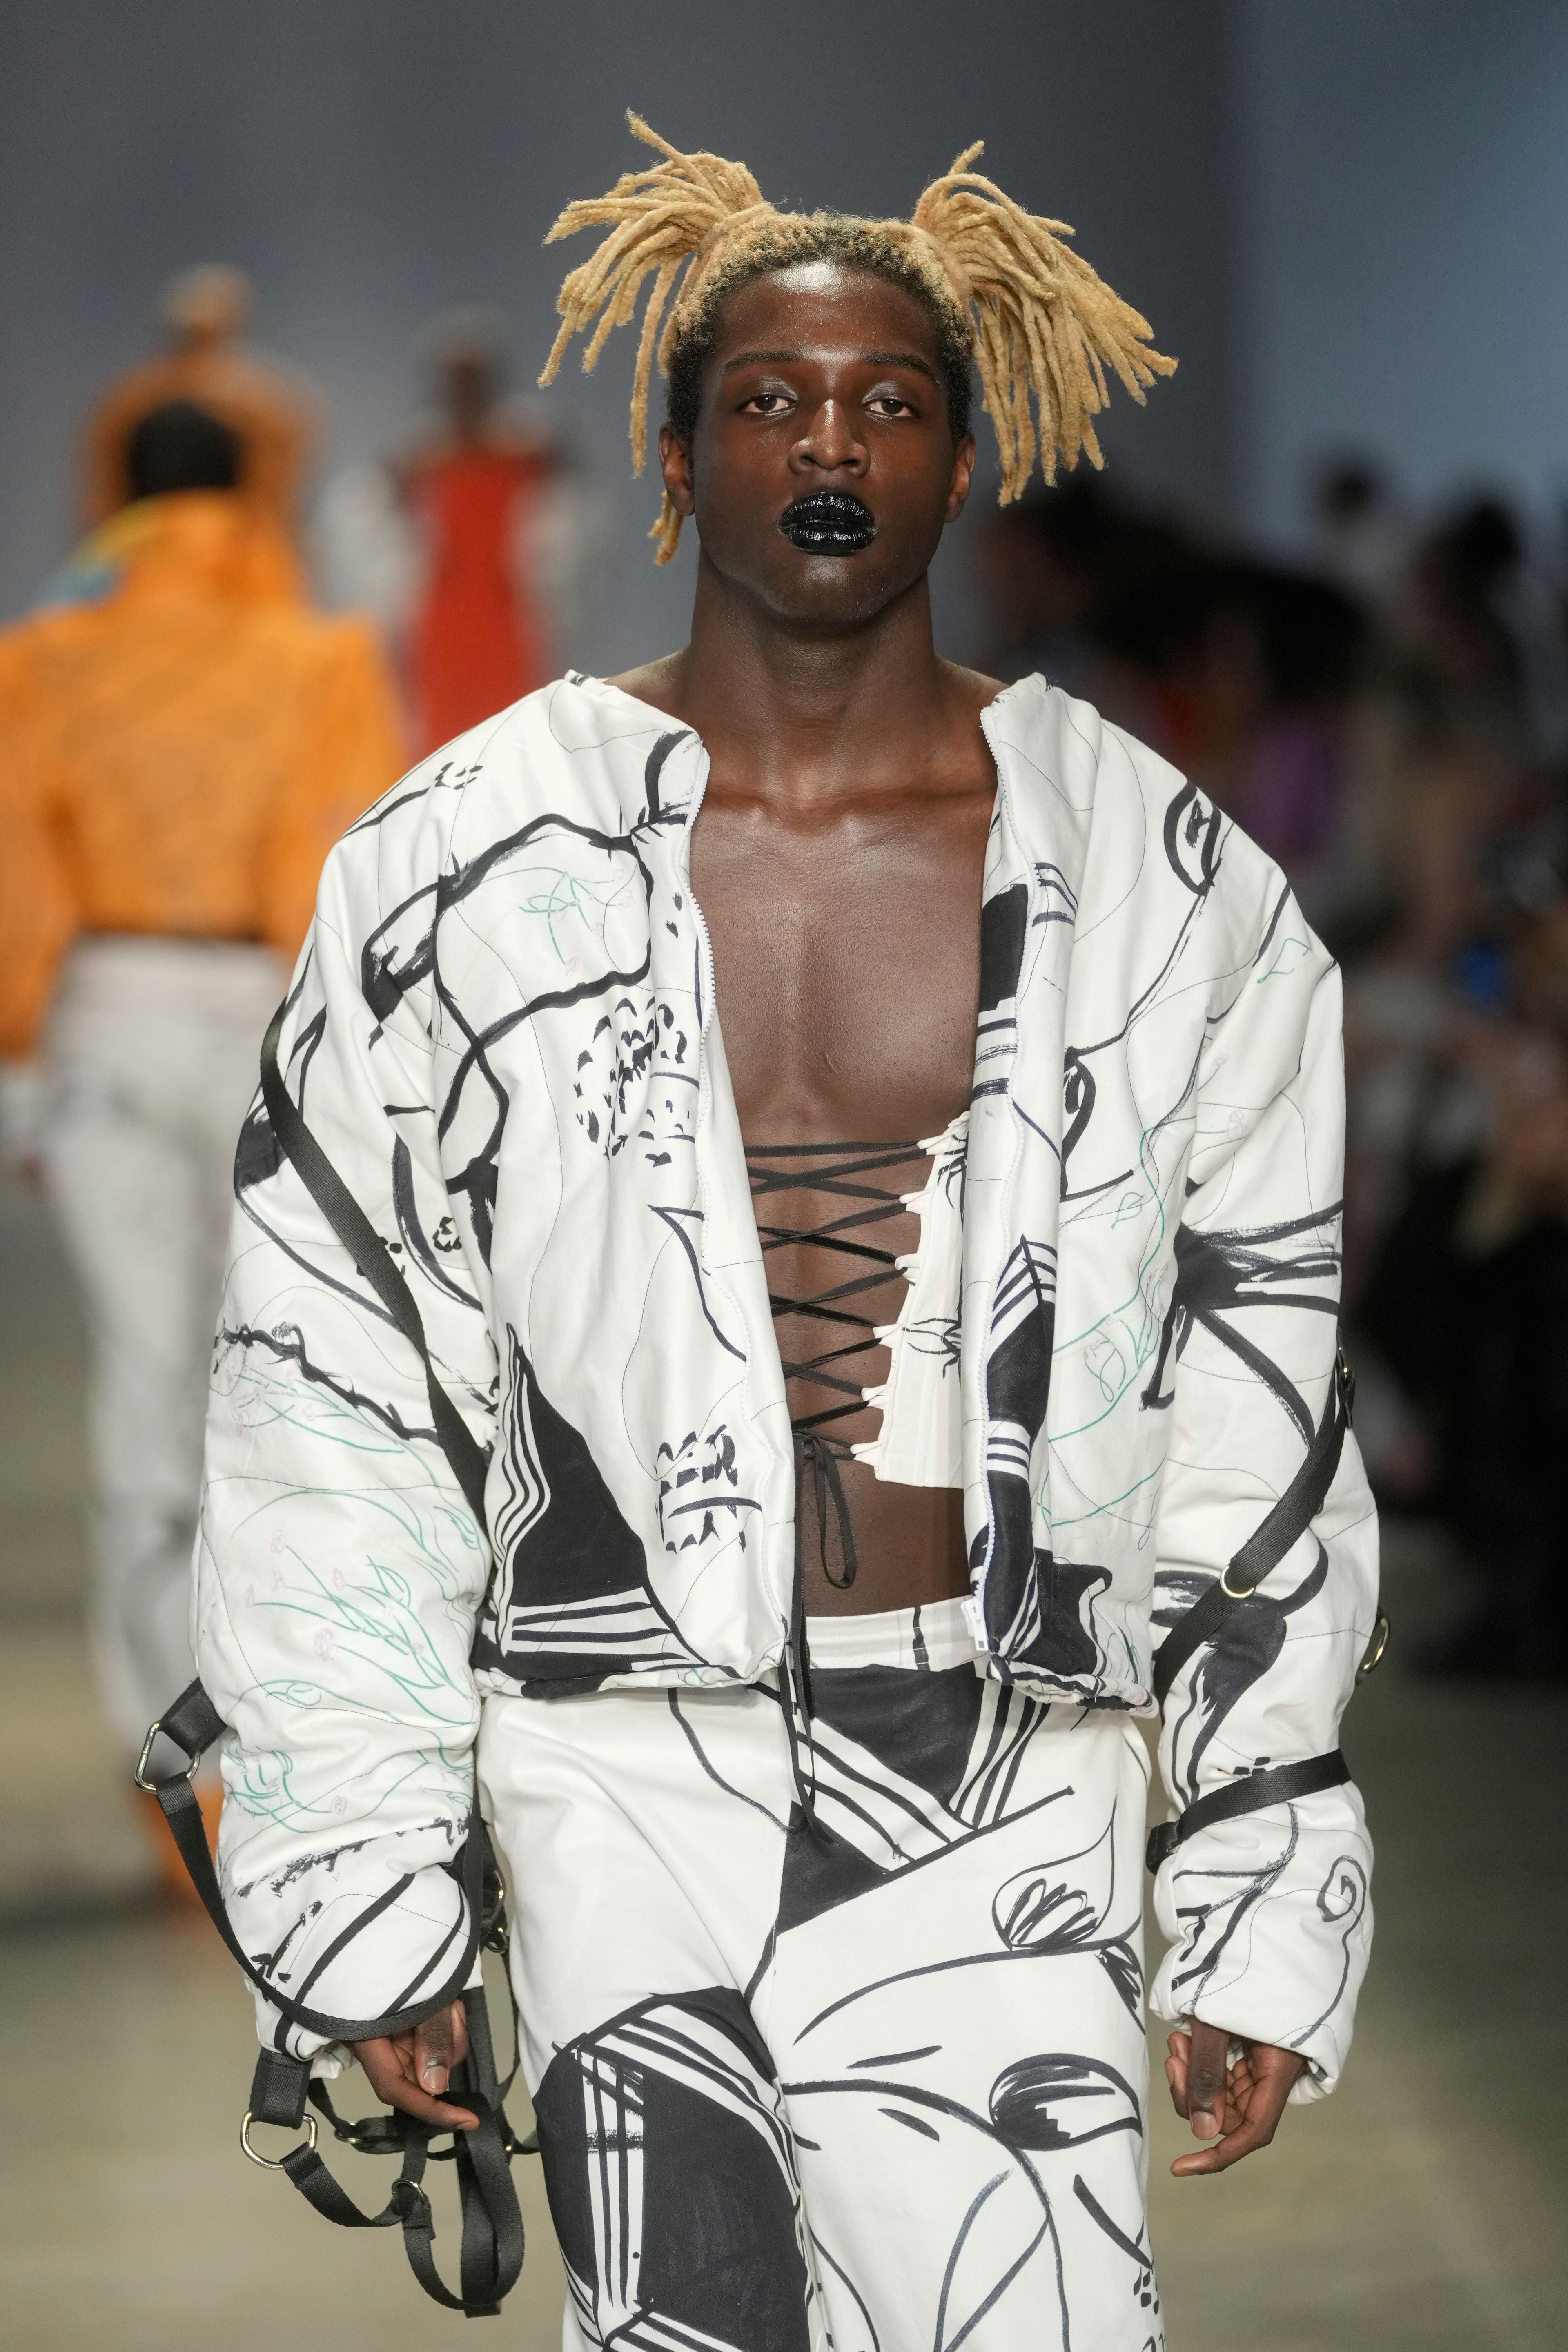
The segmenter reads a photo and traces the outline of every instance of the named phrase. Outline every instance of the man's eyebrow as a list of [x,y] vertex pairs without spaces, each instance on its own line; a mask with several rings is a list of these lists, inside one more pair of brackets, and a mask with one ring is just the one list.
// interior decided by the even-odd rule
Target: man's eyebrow
[[863,363],[881,367],[896,366],[910,369],[921,373],[935,384],[938,381],[936,371],[927,360],[918,354],[904,351],[874,351],[859,354]]
[[[875,367],[901,367],[921,373],[935,384],[939,381],[936,372],[929,361],[909,351],[878,350],[858,353],[858,363]],[[723,363],[721,373],[725,374],[747,365],[769,363],[783,364],[798,363],[808,355],[797,348],[754,348],[739,353]]]
[[724,363],[721,373],[726,373],[748,364],[767,363],[789,363],[800,361],[805,355],[797,349],[775,348],[756,348],[741,352]]

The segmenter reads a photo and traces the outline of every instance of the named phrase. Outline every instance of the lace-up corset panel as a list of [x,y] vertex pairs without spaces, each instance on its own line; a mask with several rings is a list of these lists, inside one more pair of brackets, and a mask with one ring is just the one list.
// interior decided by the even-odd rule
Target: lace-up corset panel
[[[806,1606],[810,1613],[864,1612],[933,1601],[967,1591],[961,1496],[952,1484],[953,1444],[920,1444],[915,1483],[887,1476],[893,1337],[908,1348],[910,1287],[935,1186],[950,1188],[962,1157],[962,1132],[930,1141],[745,1147],[796,1448],[798,1526]],[[942,1374],[956,1405],[956,1367],[936,1364]]]

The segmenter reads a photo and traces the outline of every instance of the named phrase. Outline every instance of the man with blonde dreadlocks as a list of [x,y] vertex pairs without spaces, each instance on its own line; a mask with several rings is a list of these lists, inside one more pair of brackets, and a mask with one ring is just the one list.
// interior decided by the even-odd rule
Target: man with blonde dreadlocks
[[[590,366],[645,290],[631,434],[640,465],[654,357],[669,381],[658,561],[692,521],[700,544],[689,645],[613,682],[571,674],[432,757],[339,845],[281,1026],[283,1083],[414,1288],[436,1370],[489,1454],[481,1529],[435,1440],[423,1371],[256,1111],[239,1152],[239,1220],[215,1380],[196,1609],[205,1679],[231,1725],[221,1870],[239,1932],[297,2000],[403,2026],[353,2044],[382,2097],[446,2126],[464,2004],[427,1998],[468,1927],[452,1855],[477,1789],[510,1880],[523,2056],[568,2282],[567,2346],[1149,2350],[1163,2339],[1146,2230],[1141,1897],[1147,1762],[1133,1718],[1163,1713],[1160,1763],[1176,1814],[1150,1842],[1167,1951],[1150,1999],[1173,2024],[1167,2077],[1197,2142],[1176,2172],[1219,2172],[1338,2079],[1370,1938],[1369,1839],[1336,1731],[1375,1616],[1375,1532],[1334,1345],[1342,1128],[1337,974],[1267,860],[1163,761],[1038,677],[1004,689],[934,652],[927,567],[972,485],[972,372],[1001,441],[1004,499],[1087,453],[1111,373],[1136,397],[1173,362],[1064,240],[960,159],[902,223],[775,212],[742,166],[673,149],[633,121],[659,160],[556,223],[604,239],[566,280],[547,381],[580,333]],[[262,2032],[331,2073],[345,2056],[261,2000]]]

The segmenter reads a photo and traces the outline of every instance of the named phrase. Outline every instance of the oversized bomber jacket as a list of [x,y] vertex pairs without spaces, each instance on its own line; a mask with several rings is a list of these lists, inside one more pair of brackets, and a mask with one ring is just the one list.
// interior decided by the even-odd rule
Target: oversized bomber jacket
[[[414,1288],[438,1370],[489,1456],[486,1540],[434,1438],[421,1367],[284,1159],[258,1101],[239,1140],[232,1251],[215,1359],[193,1617],[200,1671],[229,1726],[219,1870],[239,1936],[287,1995],[339,2016],[385,2017],[447,1976],[467,1925],[451,1863],[468,1822],[479,1707],[612,1686],[755,1683],[778,1667],[791,1604],[795,1472],[785,1394],[688,850],[708,761],[694,734],[605,683],[571,675],[428,759],[359,822],[331,853],[289,1002],[280,1057],[289,1092]],[[1342,1118],[1339,978],[1275,867],[1164,761],[1040,678],[1007,688],[983,720],[1000,778],[983,890],[981,1015],[962,1191],[962,1306],[938,1372],[960,1382],[972,1630],[989,1672],[1038,1697],[1152,1713],[1152,1652],[1285,1490],[1326,1407],[1336,1347]],[[1200,1831],[1162,1866],[1155,1899],[1171,1943],[1152,2003],[1303,2051],[1307,2095],[1337,2078],[1370,1939],[1369,1839],[1354,1787],[1332,1790]],[[1315,1523],[1176,1679],[1165,1706],[1160,1764],[1178,1805],[1240,1772],[1329,1750],[1375,1616],[1375,1519],[1352,1438]],[[332,2054],[259,2002],[262,2032],[331,2068]]]

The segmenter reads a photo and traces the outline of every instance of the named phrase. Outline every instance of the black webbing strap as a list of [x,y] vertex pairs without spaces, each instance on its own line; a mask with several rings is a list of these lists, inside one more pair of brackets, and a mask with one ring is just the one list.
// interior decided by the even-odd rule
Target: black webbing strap
[[[339,2018],[287,1997],[251,1962],[230,1926],[191,1779],[199,1758],[227,1728],[198,1678],[149,1731],[135,1779],[156,1797],[196,1892],[231,1956],[287,2022],[344,2042],[399,2033],[459,1998],[464,2000],[469,2053],[452,2074],[446,2097],[479,2117],[472,2132],[455,2131],[450,2150],[431,2151],[432,2127],[399,2110],[352,2124],[338,2116],[322,2084],[311,2080],[310,2063],[276,2047],[259,2053],[242,2134],[244,2151],[257,2162],[282,2171],[324,2218],[349,2229],[400,2226],[410,2267],[431,2299],[468,2317],[495,2315],[522,2270],[525,2231],[509,2167],[512,2157],[538,2147],[515,2138],[501,2105],[517,2066],[499,2084],[484,1992],[468,1983],[480,1946],[504,1950],[505,1932],[499,1875],[476,1798],[454,1874],[468,1903],[468,1930],[458,1963],[442,1986],[403,2011],[370,2021]],[[261,1053],[261,1089],[278,1141],[335,1234],[422,1360],[436,1436],[483,1530],[487,1457],[434,1370],[418,1305],[382,1240],[316,1141],[284,1086],[277,1057],[286,1002],[269,1025]],[[336,2137],[363,2152],[402,2155],[402,2169],[383,2211],[367,2215],[347,2195],[316,2151],[317,2125],[305,2112],[307,2098],[326,2118]],[[429,2160],[456,2163],[461,2210],[460,2292],[454,2295],[440,2278],[432,2252],[435,2221],[421,2179]],[[262,2158],[249,2145],[253,2122],[309,2128],[309,2138],[279,2161]],[[156,1783],[145,1778],[153,1746],[160,1731],[189,1758],[188,1772]],[[381,1901],[386,1906],[408,1881],[395,1880]]]
[[[254,2161],[283,2171],[324,2219],[352,2228],[402,2227],[406,2255],[420,2284],[437,2303],[470,2316],[493,2315],[521,2271],[524,2226],[509,2168],[512,2156],[537,2144],[518,2141],[504,2114],[505,2084],[498,2084],[485,1994],[467,1982],[481,1945],[504,1948],[504,1922],[489,1841],[476,1805],[455,1873],[468,1903],[469,1927],[459,1965],[441,1988],[407,2010],[371,2021],[341,2018],[294,2000],[276,1988],[242,1949],[228,1919],[191,1779],[196,1761],[226,1727],[198,1679],[150,1729],[135,1778],[156,1798],[198,1895],[230,1954],[286,2021],[336,2041],[355,2042],[401,2032],[459,1998],[463,1998],[470,2051],[453,2073],[446,2097],[479,2116],[474,2131],[454,2133],[454,2147],[435,2159],[456,2162],[462,2219],[459,2294],[454,2295],[440,2279],[433,2256],[434,2219],[421,2181],[430,2153],[431,2126],[397,2110],[352,2126],[337,2116],[323,2085],[311,2080],[310,2063],[276,2047],[259,2052],[241,2143]],[[363,2152],[401,2154],[404,2168],[384,2210],[368,2216],[348,2196],[317,2154],[315,2120],[309,2119],[310,2138],[279,2161],[261,2158],[249,2145],[253,2122],[299,2128],[308,2098],[326,2116],[336,2137]],[[160,1732],[187,1755],[191,1770],[156,1783],[146,1779],[146,1764]],[[487,1879],[499,1892],[487,1905]]]
[[[1167,1634],[1155,1658],[1152,1684],[1162,1707],[1179,1673],[1199,1648],[1215,1640],[1236,1608],[1249,1597],[1305,1531],[1322,1506],[1336,1472],[1353,1411],[1354,1380],[1342,1349],[1338,1353],[1322,1418],[1291,1483],[1220,1576]],[[1176,1820],[1159,1824],[1151,1832],[1145,1855],[1152,1873],[1191,1835],[1216,1822],[1347,1782],[1351,1771],[1341,1750],[1331,1753],[1246,1774],[1194,1801]]]
[[437,1437],[482,1530],[485,1527],[485,1489],[489,1459],[434,1370],[421,1315],[410,1288],[390,1255],[390,1251],[320,1146],[288,1091],[279,1066],[278,1050],[288,999],[274,1015],[263,1043],[260,1060],[261,1090],[277,1139],[334,1233],[421,1360]]
[[[310,2137],[275,2163],[316,2210],[337,2226],[357,2229],[400,2226],[407,2258],[422,2288],[438,2304],[471,2317],[493,2315],[521,2272],[524,2252],[523,2224],[508,2167],[523,2147],[511,2133],[500,2104],[505,2086],[497,2084],[485,1997],[477,1988],[465,1996],[470,2053],[453,2073],[446,2097],[480,2118],[474,2132],[453,2132],[450,2150],[432,2150],[433,2127],[399,2111],[350,2124],[337,2115],[322,2083],[308,2082],[309,2063],[264,2051],[259,2055],[243,2135],[246,2151],[255,2161],[271,2167],[249,2144],[250,2125],[262,2121],[293,2128],[307,2121]],[[401,2169],[384,2208],[368,2215],[347,2195],[317,2152],[315,2121],[303,2114],[308,2087],[309,2101],[324,2116],[337,2138],[364,2153],[401,2156]],[[458,2294],[453,2294],[441,2279],[433,2256],[434,2218],[422,2177],[429,2160],[456,2163],[461,2218]]]
[[1147,1868],[1155,1873],[1190,1835],[1221,1822],[1348,1782],[1351,1767],[1339,1748],[1315,1758],[1242,1775],[1196,1800],[1177,1820],[1157,1825],[1150,1833],[1146,1853]]
[[1235,1608],[1249,1597],[1307,1528],[1322,1506],[1338,1466],[1353,1405],[1354,1380],[1342,1349],[1338,1354],[1322,1418],[1294,1478],[1255,1531],[1232,1558],[1223,1573],[1167,1634],[1154,1660],[1152,1689],[1162,1706],[1178,1674],[1199,1647],[1213,1641]]

